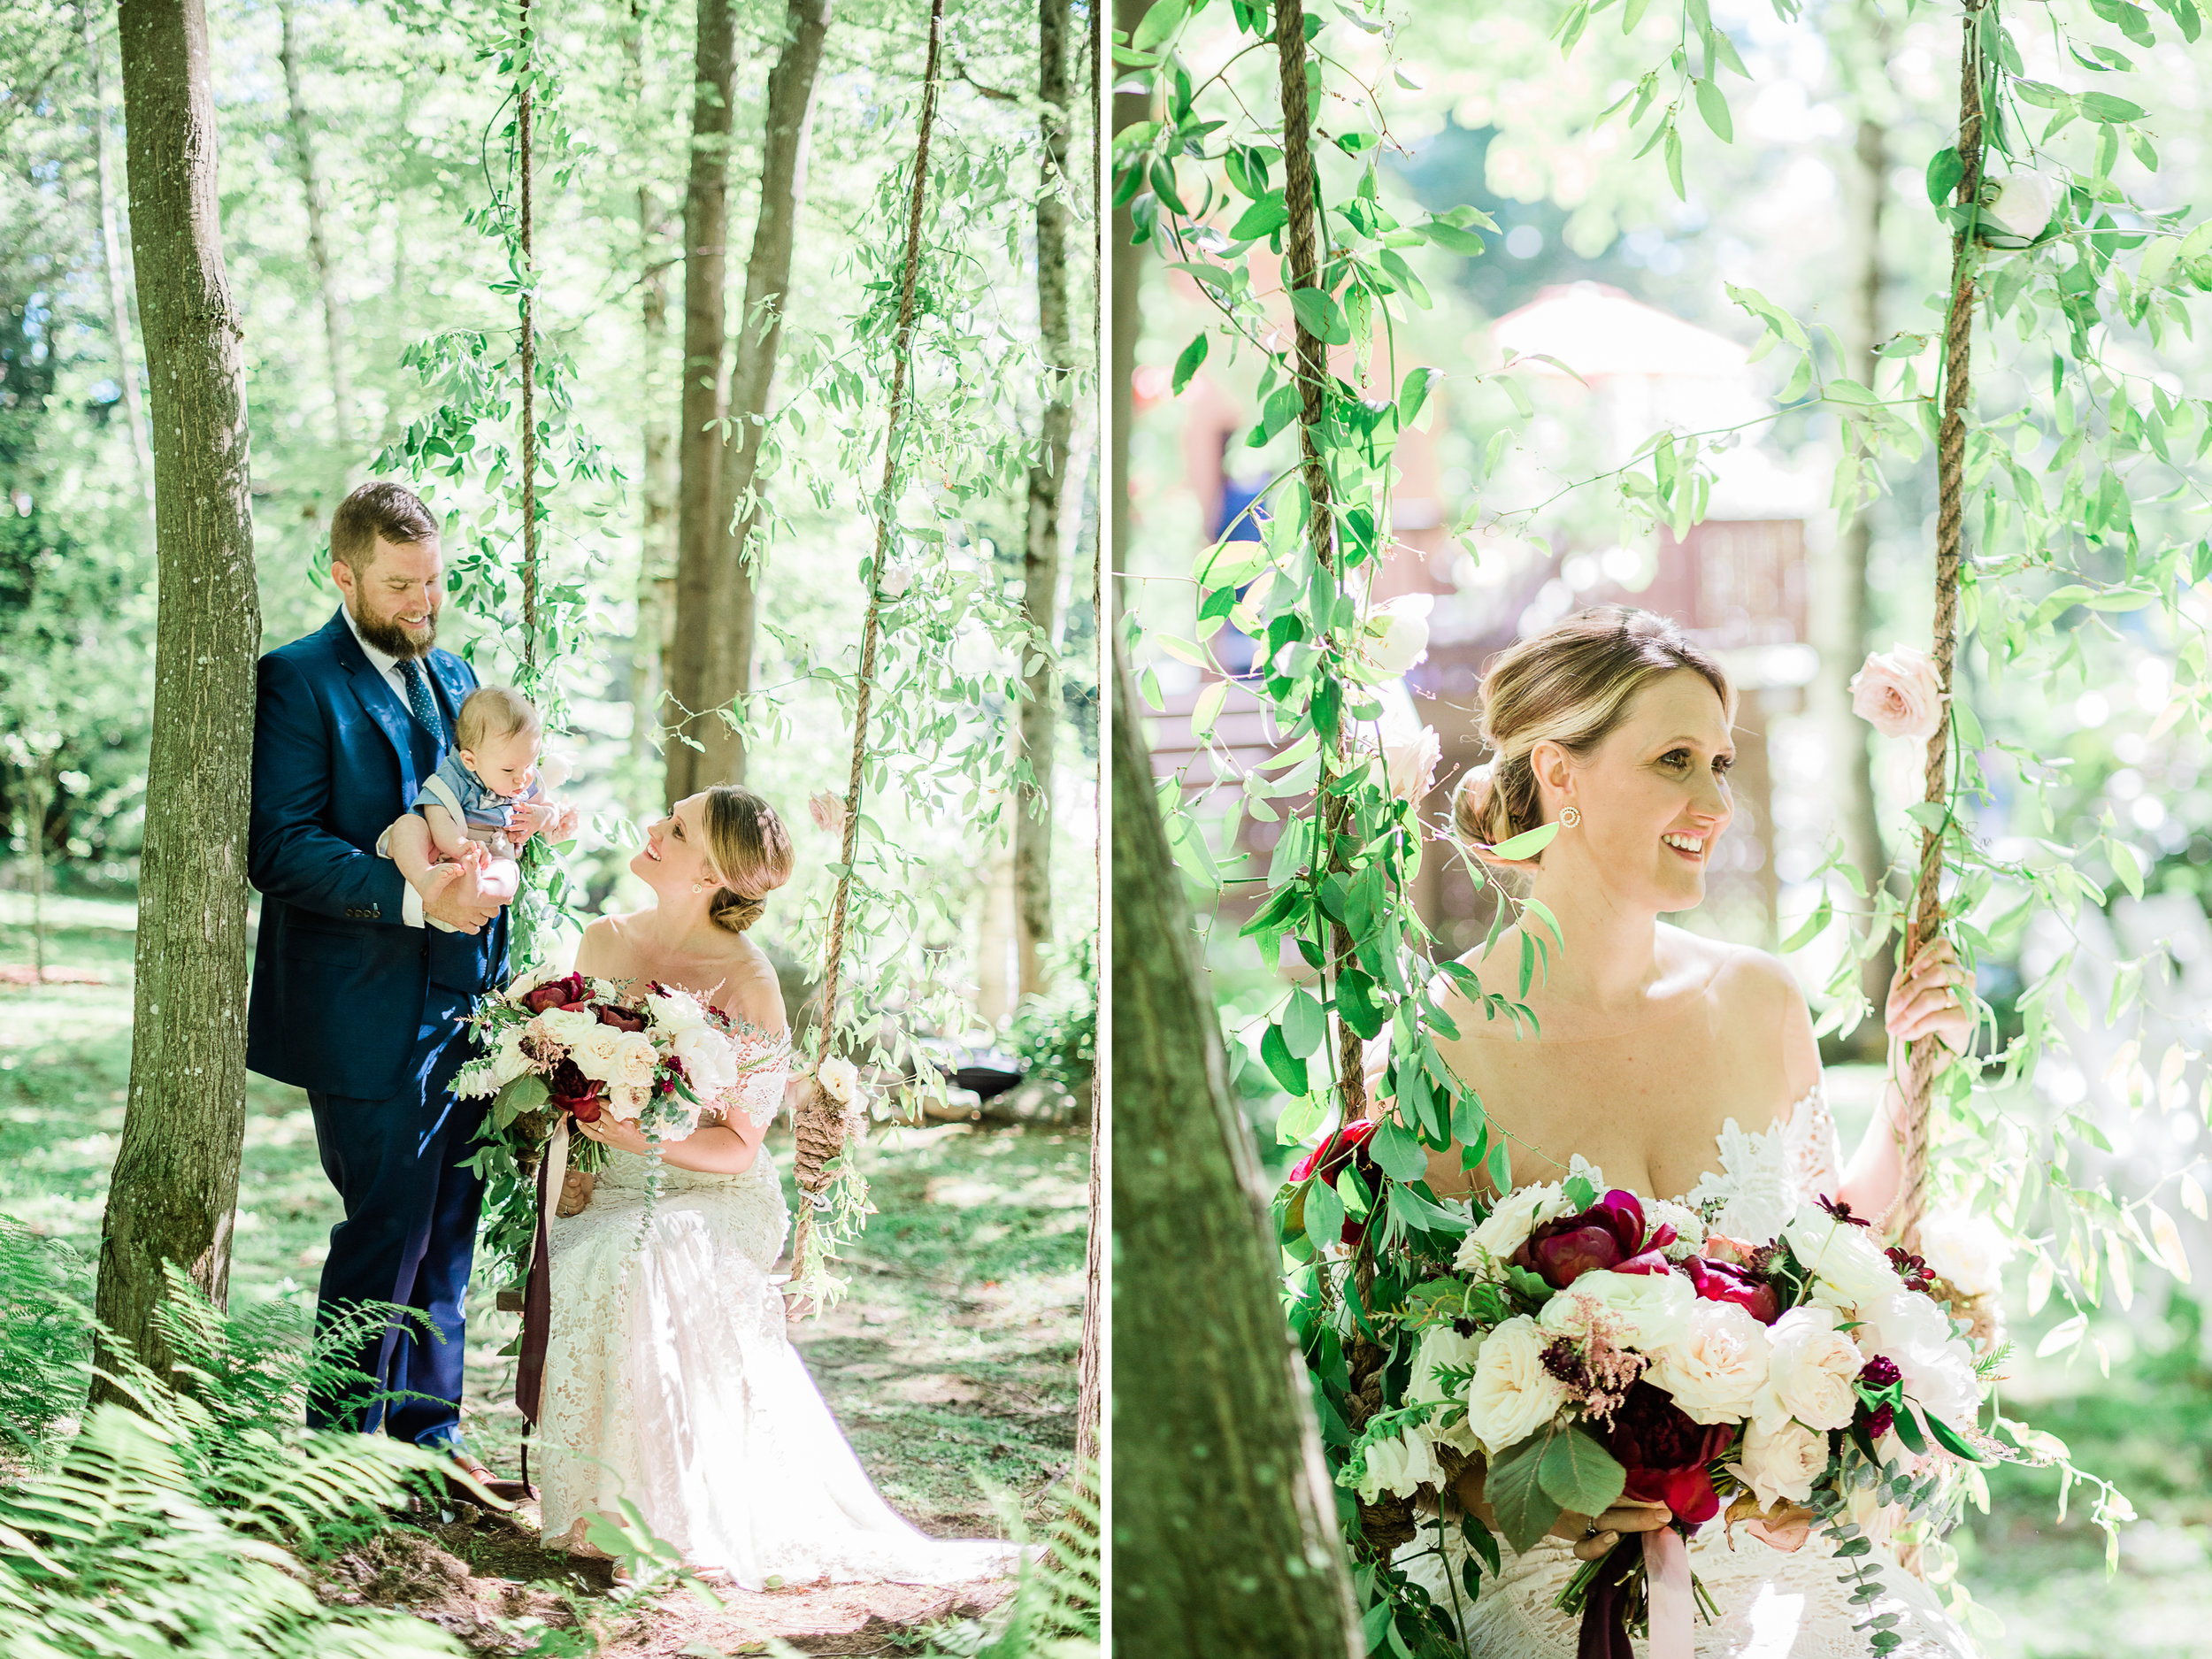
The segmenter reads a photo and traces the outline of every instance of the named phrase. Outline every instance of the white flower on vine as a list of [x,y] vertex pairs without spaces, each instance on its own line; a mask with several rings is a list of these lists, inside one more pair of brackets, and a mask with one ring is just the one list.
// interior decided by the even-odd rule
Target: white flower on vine
[[1425,593],[1402,595],[1375,607],[1364,625],[1360,642],[1366,660],[1381,676],[1394,678],[1403,674],[1426,657],[1430,634],[1429,618],[1435,595]]
[[1981,211],[1985,224],[1993,224],[2016,245],[2032,242],[2047,229],[2057,208],[2056,190],[2051,179],[2038,173],[2024,173],[2009,175],[2000,181],[1994,195]]

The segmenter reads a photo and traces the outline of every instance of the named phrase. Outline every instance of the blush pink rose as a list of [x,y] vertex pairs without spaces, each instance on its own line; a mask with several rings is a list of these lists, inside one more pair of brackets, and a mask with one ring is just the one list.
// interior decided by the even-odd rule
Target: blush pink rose
[[1886,653],[1872,653],[1849,683],[1853,711],[1869,721],[1884,736],[1926,740],[1936,729],[1944,699],[1932,660],[1920,649],[1901,644]]

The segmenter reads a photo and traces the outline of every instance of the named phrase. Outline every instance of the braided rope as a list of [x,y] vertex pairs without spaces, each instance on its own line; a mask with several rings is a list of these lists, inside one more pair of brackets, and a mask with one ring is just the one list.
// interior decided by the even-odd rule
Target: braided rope
[[523,617],[522,682],[534,695],[537,691],[539,549],[535,493],[537,454],[534,414],[534,264],[533,252],[532,131],[534,42],[530,22],[530,0],[520,0],[518,64],[520,71],[518,123],[519,174],[518,237],[522,258],[521,289],[520,394],[523,547],[521,578]]
[[[908,363],[913,326],[931,134],[935,111],[944,0],[932,0],[923,95],[910,203],[882,476],[877,503],[877,534],[862,641],[839,873],[832,906],[820,1004],[818,1061],[827,1057],[833,1036],[854,864],[857,849],[870,710],[878,656],[885,563],[891,547],[899,436],[905,411]],[[802,1275],[812,1241],[815,1213],[825,1207],[830,1167],[843,1149],[850,1115],[815,1080],[795,1110],[795,1179],[808,1201],[800,1210],[794,1238],[793,1262]]]
[[[1318,286],[1316,226],[1318,217],[1312,157],[1302,0],[1278,0],[1275,25],[1280,104],[1284,124],[1285,202],[1288,216],[1285,242],[1290,278],[1286,293]],[[1320,568],[1333,574],[1335,569],[1331,481],[1317,436],[1325,421],[1328,370],[1324,342],[1310,331],[1293,306],[1294,349],[1302,402],[1298,423],[1303,480],[1310,500],[1308,523],[1314,555]],[[1366,1117],[1363,1041],[1340,1014],[1338,1020],[1338,1085],[1346,1124]],[[1325,774],[1319,805],[1330,868],[1340,872],[1347,868],[1342,849],[1350,804],[1344,795],[1326,790]],[[1332,959],[1339,977],[1355,958],[1349,928],[1339,922],[1332,926]],[[1340,732],[1321,733],[1325,763],[1340,755]]]
[[[1938,437],[1939,506],[1932,660],[1942,698],[1926,753],[1924,799],[1941,806],[1949,797],[1950,697],[1957,626],[1958,585],[1962,539],[1963,455],[1970,397],[1970,348],[1978,250],[1970,224],[1954,235],[1952,289],[1947,321],[1943,413]],[[1925,1210],[1932,1133],[1932,1085],[1942,1044],[1932,1036],[1909,1046],[1900,1147],[1904,1168],[1896,1220],[1903,1248],[1916,1252],[1918,1227]],[[1963,166],[1955,200],[1962,206],[1978,202],[1984,160],[1978,17],[1986,0],[1967,0],[1962,20],[1959,153]],[[1941,832],[1924,827],[1914,916],[1905,937],[1907,966],[1923,945],[1938,935],[1943,920],[1939,887],[1944,862]]]

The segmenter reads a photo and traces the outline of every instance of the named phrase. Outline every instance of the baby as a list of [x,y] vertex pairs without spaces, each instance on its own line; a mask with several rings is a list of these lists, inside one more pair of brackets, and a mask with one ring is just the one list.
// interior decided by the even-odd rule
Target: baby
[[[504,687],[478,688],[462,703],[456,724],[456,746],[419,792],[410,813],[389,827],[382,849],[426,901],[459,879],[465,867],[474,866],[480,889],[488,898],[511,900],[520,885],[516,849],[531,833],[548,827],[559,815],[540,788],[541,718],[530,702]],[[431,918],[431,925],[449,932],[448,925]]]

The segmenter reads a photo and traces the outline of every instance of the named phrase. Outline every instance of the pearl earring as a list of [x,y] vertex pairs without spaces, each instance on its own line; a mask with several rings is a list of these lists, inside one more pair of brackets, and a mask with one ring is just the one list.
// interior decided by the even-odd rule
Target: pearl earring
[[1559,822],[1563,828],[1573,828],[1579,825],[1581,818],[1578,809],[1571,804],[1564,806],[1561,813]]
[[701,894],[705,890],[705,885],[703,881],[695,879],[691,886],[691,890],[695,895]]

